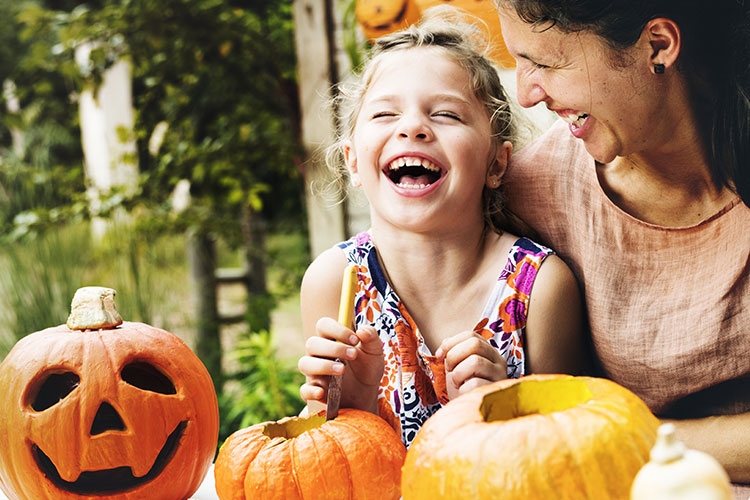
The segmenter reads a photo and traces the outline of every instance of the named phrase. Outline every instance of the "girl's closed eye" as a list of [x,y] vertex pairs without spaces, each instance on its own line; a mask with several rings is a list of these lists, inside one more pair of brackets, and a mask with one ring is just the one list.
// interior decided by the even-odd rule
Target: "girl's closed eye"
[[434,116],[442,117],[446,117],[457,121],[462,121],[461,116],[457,113],[452,111],[442,110],[444,111],[439,111],[435,113],[434,112]]
[[392,111],[379,111],[377,112],[376,112],[371,115],[371,119],[374,119],[388,117],[396,116],[396,112]]

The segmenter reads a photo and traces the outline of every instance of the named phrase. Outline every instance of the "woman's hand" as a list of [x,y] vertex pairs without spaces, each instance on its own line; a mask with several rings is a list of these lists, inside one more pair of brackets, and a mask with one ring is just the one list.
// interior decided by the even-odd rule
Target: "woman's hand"
[[436,351],[436,356],[444,360],[446,375],[446,387],[449,399],[453,399],[459,395],[468,392],[476,387],[507,378],[507,363],[497,350],[491,346],[487,340],[480,335],[472,331],[466,331],[445,339]]
[[[312,401],[326,402],[329,380],[332,375],[344,375],[340,407],[360,409],[377,413],[377,398],[378,388],[384,372],[384,358],[382,342],[373,326],[365,326],[355,332],[341,325],[332,318],[321,318],[315,325],[316,335],[309,337],[305,345],[306,354],[298,361],[298,368],[306,376],[306,382],[300,387],[300,396],[308,403]],[[335,357],[346,362],[336,362]]]

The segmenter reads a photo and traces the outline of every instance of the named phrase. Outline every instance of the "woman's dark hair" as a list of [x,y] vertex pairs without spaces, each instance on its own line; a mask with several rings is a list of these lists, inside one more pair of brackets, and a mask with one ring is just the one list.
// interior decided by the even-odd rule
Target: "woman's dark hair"
[[544,29],[555,28],[564,32],[589,31],[601,37],[614,49],[623,49],[634,45],[648,21],[658,17],[669,18],[676,22],[681,30],[682,44],[678,65],[689,85],[695,115],[701,127],[713,179],[717,187],[725,186],[737,191],[746,206],[750,206],[750,0],[495,0],[498,7],[511,7],[523,21]]

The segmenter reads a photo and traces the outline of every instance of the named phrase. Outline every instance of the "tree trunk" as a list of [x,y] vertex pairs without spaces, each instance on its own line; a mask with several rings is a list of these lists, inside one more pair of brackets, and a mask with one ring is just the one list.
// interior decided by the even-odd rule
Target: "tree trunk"
[[271,326],[271,319],[272,299],[267,289],[266,268],[266,222],[260,213],[254,211],[250,205],[246,204],[243,209],[241,224],[245,248],[246,270],[247,308],[246,316],[250,332],[255,332],[264,330],[269,331]]
[[216,263],[216,252],[214,240],[199,231],[194,231],[189,237],[189,263],[195,289],[196,334],[195,345],[196,353],[208,370],[213,380],[216,392],[220,393],[223,385],[222,358],[222,352],[217,301],[217,292],[215,275]]

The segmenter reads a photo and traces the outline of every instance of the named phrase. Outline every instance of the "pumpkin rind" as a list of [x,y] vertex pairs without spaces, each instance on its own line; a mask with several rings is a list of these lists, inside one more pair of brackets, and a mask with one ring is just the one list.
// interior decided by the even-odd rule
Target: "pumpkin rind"
[[[648,458],[649,451],[655,440],[658,421],[639,398],[623,387],[604,379],[555,375],[531,375],[521,379],[505,380],[481,387],[455,399],[426,421],[407,453],[402,476],[403,500],[492,498],[497,500],[526,499],[627,499],[633,478]],[[513,388],[518,384],[541,384],[536,388],[529,386],[529,391],[546,390],[542,384],[558,381],[580,381],[591,393],[591,399],[583,399],[566,409],[518,416],[516,409],[510,408],[511,419],[485,422],[480,409],[485,396]]]
[[357,0],[355,6],[355,16],[363,33],[370,41],[379,37],[407,27],[419,20],[419,10],[413,0]]
[[[0,472],[0,485],[12,500],[69,500],[87,498],[184,500],[197,490],[213,459],[218,435],[218,404],[210,375],[195,354],[174,334],[142,323],[124,322],[118,328],[83,331],[75,331],[63,325],[27,335],[17,343],[0,366]],[[153,470],[140,484],[123,490],[104,493],[70,491],[51,481],[39,466],[37,449],[44,453],[64,481],[75,481],[82,472],[130,466],[133,476],[140,477]],[[80,384],[58,402],[43,410],[36,410],[30,405],[41,381],[49,373],[64,373],[78,374]],[[172,382],[175,394],[163,394],[135,387],[121,378],[121,369],[133,363],[154,366]],[[93,422],[105,402],[121,418],[122,430],[106,430],[92,434]],[[157,462],[158,455],[171,449],[171,455]]]
[[305,417],[288,417],[275,423],[267,421],[233,433],[221,447],[215,465],[215,481],[217,493],[221,500],[281,499],[288,500],[337,500],[341,499],[364,500],[397,500],[400,496],[400,473],[406,451],[400,439],[386,422],[371,413],[350,409],[342,409],[337,417],[291,438],[271,437],[265,432],[269,424],[286,424],[291,421],[301,421]]

